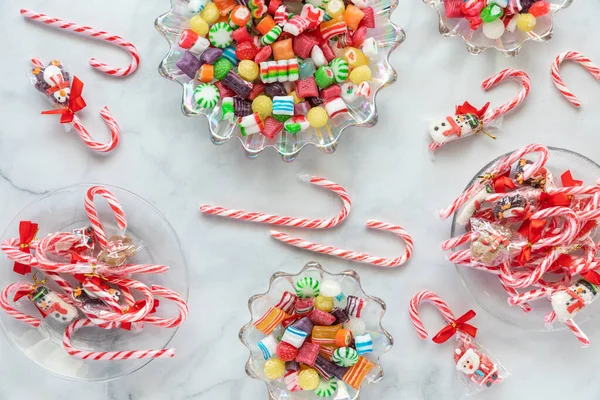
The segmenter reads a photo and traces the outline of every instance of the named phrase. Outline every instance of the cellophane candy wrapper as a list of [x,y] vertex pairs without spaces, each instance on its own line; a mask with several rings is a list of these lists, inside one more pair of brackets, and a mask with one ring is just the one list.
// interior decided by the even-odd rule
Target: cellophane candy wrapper
[[496,384],[504,381],[510,376],[508,372],[489,351],[476,342],[473,338],[465,334],[457,335],[457,345],[454,352],[454,359],[458,376],[466,386],[463,396],[468,396],[479,393]]
[[533,161],[523,158],[516,164],[514,172],[514,178],[517,183],[521,185],[532,187],[538,189],[544,189],[556,188],[553,176],[546,168],[542,168],[533,176],[526,180],[523,179],[524,172],[534,164]]
[[508,193],[492,204],[492,212],[494,217],[497,221],[502,220],[522,220],[526,218],[530,210],[534,210],[539,203],[539,195],[537,191],[526,189],[519,189]]
[[[36,90],[43,94],[54,107],[58,109],[68,107],[69,103],[71,87],[71,75],[60,61],[55,60],[44,66],[35,65],[31,73],[30,79]],[[68,132],[72,128],[71,124],[66,123],[62,124]]]
[[559,290],[551,295],[551,302],[553,310],[556,316],[555,320],[562,322],[564,322],[574,318],[577,313],[590,304],[598,298],[598,286],[585,279],[581,278],[566,289]]
[[127,259],[134,256],[139,251],[143,248],[143,243],[135,241],[130,236],[126,235],[116,235],[108,238],[108,246],[100,251],[96,257],[100,261],[114,267],[118,267],[126,263]]
[[515,231],[500,224],[490,222],[482,219],[473,218],[469,221],[474,236],[471,241],[470,252],[473,263],[489,266],[496,266],[517,256],[523,246],[527,243],[524,237]]

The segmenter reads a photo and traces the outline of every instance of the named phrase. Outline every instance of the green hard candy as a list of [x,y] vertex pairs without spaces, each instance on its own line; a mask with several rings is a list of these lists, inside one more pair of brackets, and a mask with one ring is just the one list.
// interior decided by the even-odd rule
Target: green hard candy
[[228,60],[224,58],[220,57],[222,58],[217,59],[213,65],[214,69],[214,77],[216,80],[220,80],[224,79],[227,74],[233,67],[232,63]]
[[504,12],[502,8],[496,4],[491,4],[482,9],[480,16],[483,22],[488,23],[492,22],[502,17]]
[[314,75],[316,84],[320,89],[324,89],[328,87],[333,83],[334,79],[334,74],[332,70],[329,66],[324,65],[318,68]]
[[292,116],[288,115],[273,114],[273,118],[280,122],[284,122],[288,120]]

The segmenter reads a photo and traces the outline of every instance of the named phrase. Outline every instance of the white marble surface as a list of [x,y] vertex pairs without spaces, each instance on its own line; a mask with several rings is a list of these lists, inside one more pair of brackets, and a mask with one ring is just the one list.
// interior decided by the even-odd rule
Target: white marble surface
[[[154,18],[169,8],[168,0],[145,1],[95,0],[79,1],[5,0],[1,2],[4,61],[0,64],[3,125],[0,129],[0,226],[5,226],[21,208],[41,194],[78,182],[103,182],[125,187],[152,202],[166,215],[182,239],[190,267],[190,317],[172,342],[179,352],[174,360],[154,362],[128,378],[105,384],[87,384],[59,380],[25,360],[4,338],[0,339],[0,399],[58,398],[73,397],[89,400],[164,399],[264,399],[267,393],[262,383],[246,377],[243,368],[247,353],[237,338],[238,330],[247,320],[246,298],[266,289],[268,277],[276,270],[296,271],[313,258],[334,272],[353,267],[362,275],[365,290],[386,300],[389,308],[384,323],[397,342],[383,360],[386,379],[364,389],[364,399],[457,399],[462,389],[454,374],[450,344],[439,346],[418,340],[406,314],[408,299],[419,289],[430,289],[442,295],[457,312],[475,307],[481,341],[499,357],[514,377],[478,398],[487,400],[541,398],[598,398],[597,360],[600,355],[600,318],[583,326],[592,339],[592,346],[584,351],[568,332],[532,334],[503,324],[473,304],[453,268],[438,249],[439,242],[448,236],[450,223],[437,220],[433,212],[447,204],[486,160],[530,142],[566,147],[599,160],[597,115],[600,104],[600,87],[587,73],[569,64],[563,69],[569,86],[581,96],[584,106],[576,111],[555,91],[549,76],[550,63],[559,52],[575,48],[600,61],[597,43],[600,26],[596,21],[600,6],[596,1],[578,2],[558,15],[554,39],[546,44],[527,43],[518,59],[507,59],[490,50],[479,56],[469,56],[460,39],[439,37],[435,11],[418,1],[402,1],[392,19],[407,31],[407,40],[390,58],[400,77],[395,85],[379,93],[380,119],[374,129],[345,131],[335,155],[327,155],[306,147],[295,162],[286,166],[274,152],[265,152],[256,160],[245,159],[236,140],[219,147],[211,144],[203,119],[185,118],[179,110],[181,87],[160,77],[156,69],[168,46],[153,27]],[[392,257],[402,249],[395,238],[366,232],[363,225],[368,217],[401,224],[413,234],[416,245],[413,260],[397,270],[384,271],[292,250],[268,238],[266,227],[201,217],[196,208],[202,202],[308,216],[332,215],[339,207],[336,199],[294,179],[299,172],[322,175],[344,185],[352,195],[354,210],[342,228],[326,232],[300,232],[303,237]],[[38,115],[47,105],[26,80],[30,57],[59,58],[86,83],[84,123],[100,137],[108,137],[97,111],[108,104],[123,129],[122,145],[108,157],[90,154],[75,135],[65,133],[53,118]],[[427,150],[425,134],[429,118],[447,114],[460,101],[468,99],[477,104],[489,99],[496,105],[514,95],[516,84],[504,84],[487,94],[478,88],[480,81],[505,67],[523,68],[532,76],[532,92],[525,104],[505,120],[497,142],[480,136],[442,149],[433,160]],[[24,22],[18,11],[21,6],[114,32],[134,42],[142,53],[142,65],[136,74],[122,81],[98,74],[86,64],[91,55],[111,63],[124,64],[127,56],[114,47]],[[425,312],[432,332],[441,325],[432,312]]]

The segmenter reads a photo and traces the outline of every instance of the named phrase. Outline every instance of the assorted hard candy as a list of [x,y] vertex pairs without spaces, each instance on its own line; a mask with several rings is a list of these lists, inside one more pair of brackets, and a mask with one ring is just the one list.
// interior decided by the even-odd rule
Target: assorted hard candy
[[[182,57],[175,65],[198,85],[192,97],[200,110],[221,106],[223,122],[238,125],[241,135],[261,134],[274,141],[279,134],[297,134],[311,127],[318,129],[327,125],[330,120],[348,113],[348,106],[360,97],[368,98],[371,94],[370,81],[373,74],[368,64],[378,53],[378,42],[372,37],[368,37],[368,29],[375,28],[375,13],[365,0],[346,2],[340,0],[318,1],[289,4],[278,1],[250,0],[246,2],[195,0],[188,2],[188,10],[193,14],[189,21],[189,28],[182,30],[178,44],[183,50]],[[490,18],[502,10],[501,5],[494,5],[489,11]],[[252,118],[242,119],[252,115],[260,117],[260,122]],[[237,97],[252,102],[249,108],[247,101],[236,101]],[[541,7],[535,6],[534,12],[541,13]]]

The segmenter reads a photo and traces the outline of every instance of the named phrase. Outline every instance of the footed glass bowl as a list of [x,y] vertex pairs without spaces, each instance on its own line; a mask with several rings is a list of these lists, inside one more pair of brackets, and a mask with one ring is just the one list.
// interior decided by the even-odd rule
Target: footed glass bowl
[[455,36],[459,36],[463,38],[465,42],[467,50],[472,54],[479,54],[489,48],[493,48],[508,56],[516,56],[520,51],[524,43],[529,40],[540,42],[548,41],[552,38],[554,14],[560,10],[566,8],[572,4],[573,0],[547,0],[551,5],[551,12],[543,16],[537,18],[537,24],[534,30],[530,32],[524,32],[517,29],[513,32],[506,31],[500,39],[493,40],[486,37],[483,33],[481,26],[476,30],[471,30],[469,26],[469,21],[464,18],[448,18],[445,11],[444,0],[423,0],[425,4],[432,6],[437,10],[439,17],[439,30],[441,34],[448,37]]
[[[371,333],[373,344],[373,352],[362,355],[375,364],[363,382],[363,385],[379,382],[383,377],[383,370],[379,360],[382,355],[391,349],[394,341],[392,337],[383,327],[381,322],[386,310],[386,305],[381,299],[367,295],[362,289],[359,276],[355,271],[348,270],[337,274],[326,272],[318,262],[308,262],[298,274],[279,272],[271,275],[268,292],[252,296],[248,301],[248,306],[251,316],[251,321],[242,328],[239,333],[240,341],[250,350],[250,356],[246,364],[246,372],[248,376],[265,382],[270,398],[274,400],[313,400],[322,399],[313,391],[307,391],[289,392],[282,380],[271,380],[266,377],[263,371],[265,361],[262,353],[257,344],[265,335],[254,327],[253,323],[262,316],[269,308],[277,303],[285,291],[294,292],[294,282],[300,278],[311,277],[320,281],[325,278],[337,281],[340,285],[345,296],[352,295],[363,297],[367,301],[362,311],[361,317],[366,325],[366,333]],[[342,400],[355,400],[359,398],[359,391],[345,384],[349,396],[343,397],[332,397]],[[272,334],[277,337],[281,330],[279,326]],[[336,299],[336,306],[345,306],[345,297],[340,305]]]
[[274,139],[270,139],[260,134],[242,136],[236,124],[230,124],[226,121],[221,121],[221,110],[219,106],[212,109],[199,109],[193,100],[192,95],[198,83],[180,71],[176,64],[186,52],[178,46],[178,39],[182,31],[190,26],[188,22],[192,15],[186,8],[190,0],[171,0],[171,10],[157,18],[155,25],[157,29],[169,42],[169,51],[160,64],[159,71],[161,75],[182,85],[183,89],[182,111],[185,116],[205,116],[208,120],[208,124],[211,140],[216,144],[222,144],[234,137],[240,141],[247,156],[253,158],[269,147],[274,148],[286,162],[293,161],[304,146],[313,145],[327,153],[334,153],[338,140],[343,130],[350,126],[373,127],[377,122],[378,118],[375,101],[378,91],[396,81],[397,76],[388,59],[390,54],[405,38],[405,32],[390,21],[390,16],[398,4],[398,0],[374,0],[371,5],[375,12],[375,27],[368,30],[368,35],[378,41],[378,54],[371,62],[372,77],[369,81],[371,88],[370,96],[364,101],[358,100],[348,105],[349,113],[337,116],[330,120],[326,126],[317,129],[311,128],[297,134],[288,133],[284,131],[276,135]]
[[[475,270],[467,266],[456,265],[456,269],[464,286],[478,304],[495,317],[511,325],[534,331],[548,331],[544,318],[545,314],[552,311],[550,302],[543,299],[530,302],[532,310],[526,314],[519,306],[510,306],[507,301],[507,294],[501,286],[498,277],[494,274]],[[546,167],[557,179],[566,170],[570,170],[574,178],[583,181],[585,185],[594,185],[600,176],[600,165],[586,157],[574,152],[564,149],[549,147],[550,152]],[[581,310],[574,318],[577,323],[584,322],[600,311],[600,302],[593,302]],[[477,180],[499,159],[503,158],[512,153],[510,152],[495,159],[478,171],[467,187]],[[466,232],[464,228],[456,223],[456,213],[455,213],[451,231],[451,238]],[[565,325],[556,320],[552,325],[553,330],[564,329]],[[533,161],[537,158],[537,154],[533,154],[526,157]],[[520,292],[525,291],[519,288]]]
[[[14,347],[39,366],[60,377],[80,381],[96,382],[112,380],[131,373],[148,364],[150,360],[93,361],[76,359],[65,351],[62,344],[63,334],[66,326],[50,318],[44,319],[39,327],[35,328],[14,319],[0,310],[0,324],[6,337]],[[112,191],[123,207],[128,221],[127,234],[144,245],[130,260],[139,264],[148,263],[168,265],[171,269],[163,274],[132,275],[148,286],[156,283],[178,292],[186,301],[188,296],[187,266],[177,234],[162,214],[149,203],[140,197],[121,188],[103,185]],[[36,200],[24,208],[13,220],[2,235],[2,240],[18,236],[19,221],[27,220],[38,223],[40,230],[37,237],[41,238],[48,234],[88,226],[89,222],[84,207],[84,196],[88,188],[94,185],[80,184],[55,191]],[[106,330],[95,327],[82,328],[74,333],[72,343],[75,348],[91,351],[108,351],[158,349],[166,347],[178,329],[166,329],[146,324],[143,330],[138,333],[117,329]],[[113,215],[106,201],[97,195],[95,204],[108,238],[118,231]],[[24,277],[13,272],[13,262],[2,255],[2,267],[0,271],[0,288],[17,281],[32,281],[31,276]],[[179,309],[170,301],[161,301],[156,316],[176,316]],[[39,311],[34,307],[32,302],[25,298],[14,304],[19,310],[29,315],[40,317]],[[61,293],[59,289],[49,278],[46,286]],[[173,360],[158,360],[167,363]],[[38,279],[44,274],[38,272]]]

